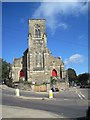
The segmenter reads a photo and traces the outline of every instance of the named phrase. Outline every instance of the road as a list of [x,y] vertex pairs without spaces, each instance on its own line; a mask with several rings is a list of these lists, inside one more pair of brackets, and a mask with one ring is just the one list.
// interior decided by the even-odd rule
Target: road
[[[88,103],[90,101],[86,98],[89,96],[85,93],[88,93],[86,92],[87,90],[86,89],[82,90],[83,89],[70,88],[69,90],[60,92],[58,93],[54,93],[54,97],[53,99],[49,99],[48,97],[48,93],[35,93],[30,91],[28,92],[20,91],[21,97],[16,97],[15,94],[15,90],[11,88],[10,89],[6,88],[4,89],[2,89],[2,104],[4,105],[13,106],[17,106],[22,108],[26,108],[38,110],[43,110],[49,112],[51,112],[60,116],[62,116],[66,118],[75,118],[84,117],[86,116],[86,112],[88,107]],[[46,99],[43,99],[44,98]]]
[[86,89],[82,88],[84,89],[77,89],[78,93],[83,97],[86,99],[89,99],[90,101],[90,96],[89,92],[90,94],[90,89]]

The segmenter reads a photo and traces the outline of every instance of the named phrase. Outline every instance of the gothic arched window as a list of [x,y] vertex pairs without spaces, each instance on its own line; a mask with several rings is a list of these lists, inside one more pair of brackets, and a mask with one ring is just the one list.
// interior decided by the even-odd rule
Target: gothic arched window
[[36,51],[36,57],[35,55],[36,59],[35,57],[36,61],[36,67],[41,67],[39,68],[43,67],[43,58],[42,53],[37,53]]
[[38,35],[38,31],[39,30],[35,29],[35,37],[39,36]]
[[39,27],[38,32],[38,36],[40,37],[41,36],[41,32]]
[[35,37],[41,37],[41,35],[40,26],[37,25],[39,24],[35,25]]

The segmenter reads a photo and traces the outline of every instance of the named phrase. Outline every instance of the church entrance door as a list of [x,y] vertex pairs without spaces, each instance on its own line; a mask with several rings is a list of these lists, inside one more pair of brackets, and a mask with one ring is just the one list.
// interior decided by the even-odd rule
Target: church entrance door
[[57,72],[54,68],[52,71],[52,76],[55,77],[57,76]]
[[19,74],[20,79],[22,77],[24,77],[24,71],[22,69]]

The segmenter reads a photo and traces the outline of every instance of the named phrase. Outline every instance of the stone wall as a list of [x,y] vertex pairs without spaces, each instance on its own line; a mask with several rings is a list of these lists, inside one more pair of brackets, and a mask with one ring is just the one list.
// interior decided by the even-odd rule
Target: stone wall
[[15,58],[13,62],[12,69],[12,74],[13,82],[18,82],[19,80],[19,73],[22,68],[22,58]]
[[57,81],[56,86],[59,90],[66,90],[70,87],[69,86],[68,82],[58,82]]

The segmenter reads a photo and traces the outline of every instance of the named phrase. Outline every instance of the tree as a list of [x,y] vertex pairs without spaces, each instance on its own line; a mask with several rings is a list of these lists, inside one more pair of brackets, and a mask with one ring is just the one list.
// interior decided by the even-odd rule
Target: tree
[[71,68],[68,68],[67,72],[68,74],[68,78],[70,86],[72,83],[73,81],[73,83],[77,82],[77,75],[75,70]]
[[0,80],[4,80],[4,81],[9,79],[9,75],[10,67],[10,63],[8,63],[4,60],[1,58],[0,59]]
[[78,77],[78,81],[82,84],[86,84],[90,81],[89,77],[90,79],[90,74],[88,73],[82,73],[84,74],[79,74]]
[[58,78],[54,77],[51,76],[50,79],[50,83],[52,86],[56,84],[56,79]]

